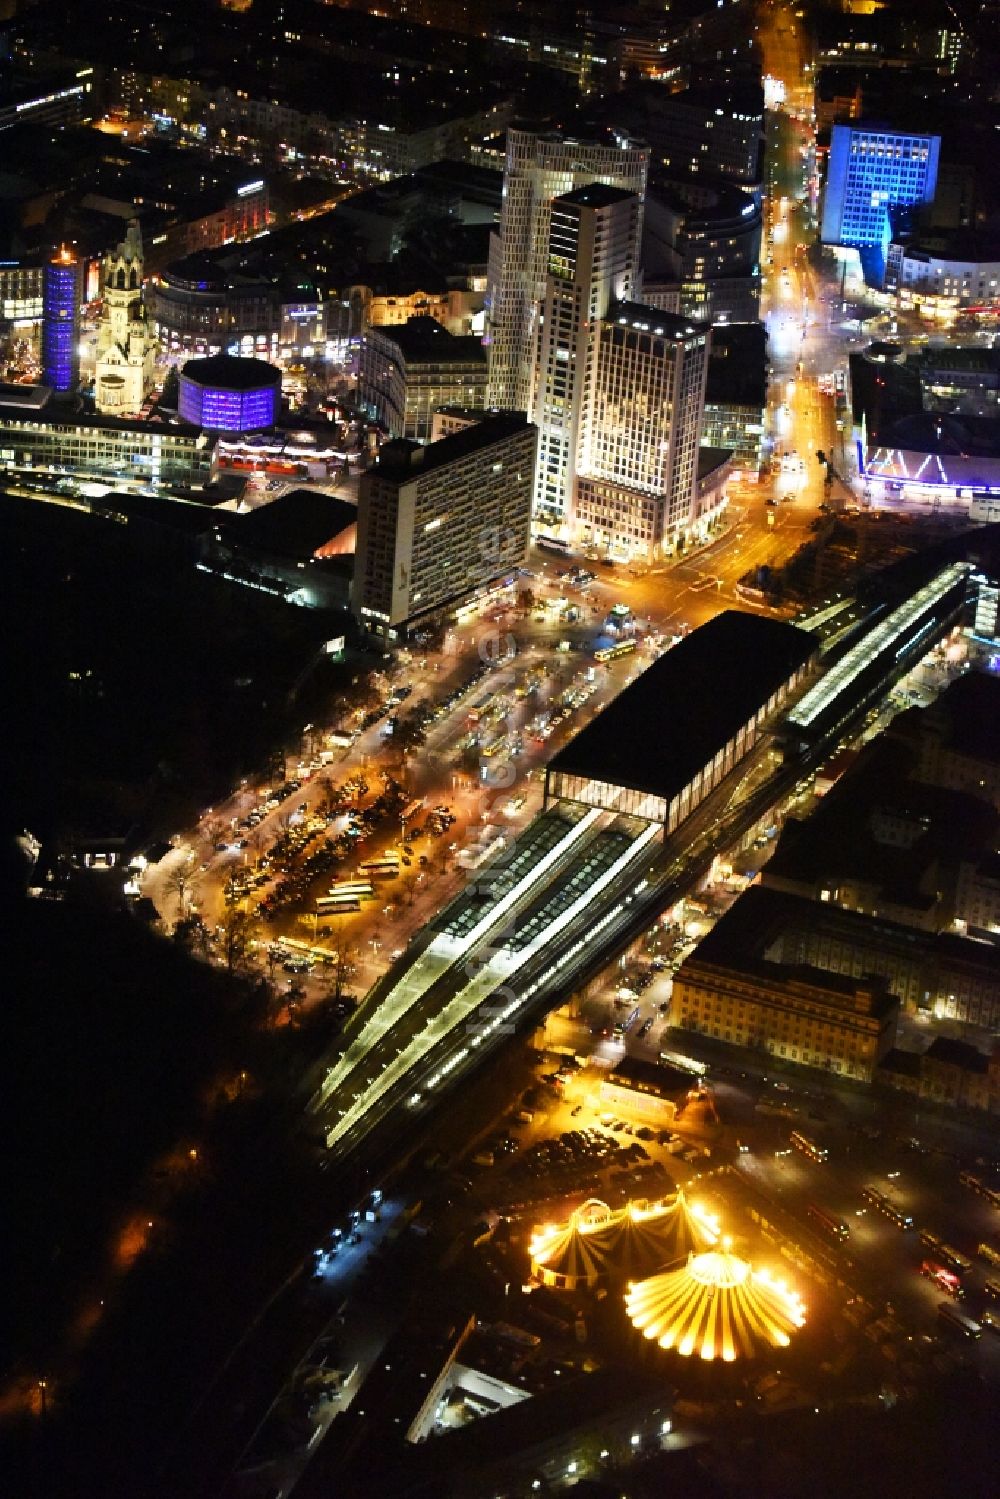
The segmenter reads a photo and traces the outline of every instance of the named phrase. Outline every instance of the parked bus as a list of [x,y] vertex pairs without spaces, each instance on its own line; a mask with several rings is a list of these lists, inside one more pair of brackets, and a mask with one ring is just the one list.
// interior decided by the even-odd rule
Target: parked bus
[[982,1328],[980,1324],[949,1303],[939,1303],[938,1310],[939,1317],[955,1330],[970,1339],[978,1339],[982,1334]]
[[944,1263],[951,1270],[959,1274],[967,1273],[972,1267],[972,1262],[968,1257],[944,1242],[930,1230],[922,1230],[919,1236],[922,1244],[933,1251]]
[[828,1158],[828,1152],[826,1148],[821,1146],[804,1134],[798,1131],[793,1131],[789,1137],[790,1145],[811,1160],[818,1163],[825,1163]]
[[399,861],[397,856],[388,856],[360,863],[359,868],[359,873],[370,878],[393,877],[399,875]]
[[539,535],[536,540],[536,543],[540,549],[552,551],[562,555],[569,555],[569,546],[568,542],[560,538],[544,535]]
[[361,911],[361,900],[357,895],[341,894],[333,896],[329,895],[317,898],[316,905],[316,913],[318,917],[323,917],[341,914],[355,913]]
[[374,899],[375,891],[369,880],[346,880],[335,882],[328,891],[329,896],[352,895],[360,899]]
[[839,1242],[845,1241],[850,1235],[850,1230],[847,1224],[822,1208],[815,1204],[809,1203],[807,1207],[807,1214],[812,1222],[829,1237]]
[[637,648],[637,641],[633,638],[620,641],[611,646],[597,649],[594,653],[594,660],[604,663],[634,653]]
[[984,1290],[986,1295],[991,1299],[1000,1301],[1000,1283],[993,1280],[986,1280],[984,1283]]
[[659,1056],[660,1062],[703,1078],[708,1074],[708,1065],[695,1059],[679,1053],[668,1051],[660,1051]]
[[418,798],[409,802],[403,810],[400,815],[401,822],[405,824],[410,821],[421,811],[425,804],[425,798]]
[[994,1188],[982,1181],[980,1177],[969,1171],[962,1171],[959,1176],[960,1183],[972,1190],[989,1202],[993,1207],[1000,1207],[1000,1189]]
[[627,1017],[615,1025],[614,1030],[614,1035],[620,1039],[624,1038],[629,1032],[635,1024],[639,1017],[641,1012],[639,1007],[635,1007]]
[[490,758],[502,752],[508,748],[508,736],[502,735],[485,747],[482,751],[483,757]]
[[983,1241],[978,1246],[977,1252],[980,1257],[988,1263],[995,1266],[1000,1267],[1000,1249],[995,1245],[988,1241]]
[[883,1193],[873,1186],[863,1188],[862,1196],[865,1201],[885,1216],[899,1229],[905,1231],[913,1228],[913,1220],[911,1216],[900,1209]]

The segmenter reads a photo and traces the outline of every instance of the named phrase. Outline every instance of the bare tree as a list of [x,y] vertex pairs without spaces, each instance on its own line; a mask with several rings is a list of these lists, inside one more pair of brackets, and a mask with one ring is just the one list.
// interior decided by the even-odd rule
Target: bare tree
[[183,919],[187,912],[190,901],[192,878],[192,862],[189,856],[185,861],[176,863],[165,878],[165,889],[167,894],[176,895],[178,910],[178,919]]
[[235,905],[230,905],[223,913],[220,936],[220,949],[227,967],[232,971],[245,970],[249,967],[253,943],[258,926],[257,917]]

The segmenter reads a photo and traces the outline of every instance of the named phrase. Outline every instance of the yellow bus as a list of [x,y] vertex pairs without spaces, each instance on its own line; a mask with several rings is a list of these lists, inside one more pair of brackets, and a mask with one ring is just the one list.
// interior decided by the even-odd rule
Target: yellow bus
[[387,856],[359,864],[359,873],[369,878],[392,877],[399,875],[399,861],[397,856]]
[[637,641],[633,638],[618,642],[614,645],[597,649],[594,653],[594,659],[599,662],[607,662],[634,653],[637,648]]

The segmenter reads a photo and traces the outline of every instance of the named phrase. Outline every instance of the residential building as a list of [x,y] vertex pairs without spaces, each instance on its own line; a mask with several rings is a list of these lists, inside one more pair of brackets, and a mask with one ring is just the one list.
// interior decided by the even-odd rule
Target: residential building
[[939,135],[893,129],[890,125],[861,120],[833,125],[823,205],[821,239],[824,244],[849,246],[886,252],[890,236],[889,208],[896,206],[930,202],[934,198],[941,142]]
[[362,476],[359,498],[355,573],[351,607],[365,629],[386,644],[399,642],[421,622],[435,619],[509,574],[527,553],[537,431],[520,412],[487,415],[481,422],[424,447],[407,439],[384,444],[377,464]]
[[488,278],[488,314],[489,380],[486,404],[494,408],[533,411],[538,317],[547,286],[551,205],[555,199],[595,181],[638,195],[641,206],[645,193],[649,156],[646,145],[622,136],[588,140],[512,127],[507,132],[503,196],[499,230],[491,239]]
[[569,521],[591,361],[590,344],[596,328],[612,303],[632,300],[637,279],[641,204],[637,194],[596,182],[556,198],[551,205],[546,290],[540,305],[532,418],[540,431],[533,514],[545,526],[559,526]]
[[909,710],[894,722],[892,731],[914,745],[917,757],[914,776],[933,785],[969,792],[1000,810],[1000,682],[990,673],[969,671],[959,677],[927,708]]
[[617,554],[652,559],[688,540],[698,514],[698,457],[704,402],[710,329],[638,303],[622,302],[612,305],[597,327],[592,341],[586,406],[582,421],[573,526],[579,539]]
[[444,405],[483,406],[487,376],[486,356],[480,340],[473,336],[454,336],[434,318],[426,315],[408,319],[403,325],[389,328],[372,328],[363,336],[359,361],[358,402],[390,436],[430,442],[435,408]]

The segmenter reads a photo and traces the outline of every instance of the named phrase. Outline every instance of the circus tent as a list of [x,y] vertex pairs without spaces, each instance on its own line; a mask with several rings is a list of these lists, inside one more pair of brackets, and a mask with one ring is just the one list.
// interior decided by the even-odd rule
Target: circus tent
[[717,1242],[719,1229],[712,1217],[679,1192],[661,1202],[634,1201],[615,1211],[594,1198],[583,1204],[566,1222],[537,1229],[530,1246],[532,1272],[547,1284],[570,1290],[596,1285],[607,1279],[632,1279],[645,1276],[695,1250],[702,1250]]
[[796,1293],[765,1270],[754,1270],[748,1262],[729,1252],[727,1242],[722,1249],[690,1256],[684,1266],[651,1277],[631,1286],[625,1298],[627,1314],[635,1327],[661,1347],[688,1356],[696,1352],[704,1360],[750,1358],[764,1347],[787,1347],[793,1333],[805,1323],[805,1308]]

